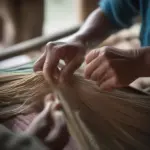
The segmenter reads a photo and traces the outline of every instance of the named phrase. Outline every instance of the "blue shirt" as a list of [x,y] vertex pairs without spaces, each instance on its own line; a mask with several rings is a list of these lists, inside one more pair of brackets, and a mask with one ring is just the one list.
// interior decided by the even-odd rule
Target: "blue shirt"
[[116,27],[120,29],[129,27],[132,25],[132,21],[135,16],[140,15],[142,18],[142,23],[140,35],[141,46],[150,46],[150,0],[101,0],[99,4],[101,9],[113,24],[117,26]]

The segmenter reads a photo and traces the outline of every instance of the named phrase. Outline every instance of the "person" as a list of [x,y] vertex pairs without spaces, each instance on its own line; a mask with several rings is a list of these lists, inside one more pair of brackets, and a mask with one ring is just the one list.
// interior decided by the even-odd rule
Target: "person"
[[[116,88],[120,87],[127,86],[133,81],[139,77],[145,77],[150,76],[150,46],[150,23],[149,19],[150,15],[150,0],[100,0],[99,7],[95,11],[91,13],[85,22],[80,29],[66,40],[61,42],[50,42],[46,45],[46,49],[42,56],[37,61],[34,66],[34,71],[38,71],[42,70],[47,81],[51,78],[59,77],[59,82],[67,82],[74,72],[80,66],[84,59],[85,54],[90,50],[94,48],[101,42],[107,38],[110,35],[124,28],[129,28],[133,23],[133,18],[139,15],[142,17],[142,23],[140,37],[141,47],[138,49],[131,49],[127,50],[110,47],[105,47],[93,50],[88,53],[85,58],[86,65],[84,74],[87,79],[94,80],[99,86],[103,90],[112,90],[112,88]],[[61,71],[58,68],[58,64],[60,60],[64,60],[65,64],[66,64]]]
[[15,133],[11,131],[7,128],[4,125],[0,124],[0,146],[2,150],[25,150],[23,149],[30,150],[60,150],[64,148],[67,144],[69,140],[69,135],[65,121],[62,115],[62,113],[60,113],[60,104],[58,103],[54,103],[55,99],[54,95],[49,94],[45,100],[45,106],[42,112],[41,112],[34,118],[32,122],[26,130],[21,133]]

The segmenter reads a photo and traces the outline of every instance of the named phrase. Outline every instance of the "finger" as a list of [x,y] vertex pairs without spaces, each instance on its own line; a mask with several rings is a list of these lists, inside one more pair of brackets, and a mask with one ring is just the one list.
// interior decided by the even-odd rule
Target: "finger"
[[43,110],[32,122],[26,131],[28,133],[32,135],[34,135],[41,139],[42,139],[48,135],[48,133],[51,129],[54,123],[54,120],[50,112],[52,106],[52,102],[46,102],[46,105]]
[[46,80],[50,81],[50,78],[54,79],[54,76],[52,76],[56,73],[60,74],[59,73],[59,71],[57,67],[60,59],[56,49],[52,47],[55,45],[51,44],[47,46],[46,49],[47,52],[46,59],[45,61],[43,70],[45,78],[46,78]]
[[105,51],[105,56],[110,59],[118,59],[118,56],[120,59],[127,58],[125,59],[130,58],[131,58],[135,56],[136,56],[137,51],[136,50],[132,50],[120,49],[112,47],[108,47],[110,46],[106,47],[105,48],[104,53]]
[[120,85],[117,84],[117,81],[115,77],[110,77],[112,78],[108,78],[108,80],[106,80],[102,83],[100,85],[100,89],[103,90],[113,90],[111,89],[116,88]]
[[39,59],[35,62],[34,67],[35,68],[33,68],[35,72],[43,70],[43,66],[45,61],[46,55],[46,50]]
[[91,61],[97,57],[98,57],[99,53],[100,53],[98,49],[96,49],[91,51],[86,55],[85,60],[87,64],[91,62]]
[[68,143],[69,139],[69,134],[64,118],[61,112],[59,111],[55,111],[54,114],[55,122],[55,126],[53,130],[51,132],[46,139],[46,145],[49,145],[55,149],[63,149],[66,144]]
[[73,58],[73,60],[68,63],[69,64],[65,66],[62,71],[60,77],[60,82],[63,82],[65,80],[66,82],[68,78],[69,79],[73,74],[75,70],[79,68],[84,59],[84,57],[78,54]]
[[100,64],[104,62],[104,60],[103,56],[100,56],[98,57],[89,63],[86,68],[84,73],[86,78],[91,78],[91,76],[94,71],[95,70],[100,66],[102,65]]
[[91,75],[90,79],[95,80],[93,81],[98,81],[102,79],[106,73],[109,67],[108,63],[107,62],[103,62],[97,69],[95,69]]
[[108,80],[113,77],[115,76],[114,72],[111,68],[107,68],[109,69],[105,70],[105,72],[102,77],[98,79],[98,82],[97,82],[99,86],[107,80]]

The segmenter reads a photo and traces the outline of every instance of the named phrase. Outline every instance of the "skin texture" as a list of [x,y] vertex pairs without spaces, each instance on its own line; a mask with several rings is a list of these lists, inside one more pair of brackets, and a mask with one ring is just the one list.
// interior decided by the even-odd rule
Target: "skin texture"
[[[109,35],[117,30],[109,21],[109,20],[102,11],[98,8],[90,15],[81,28],[77,33],[73,35],[63,43],[51,42],[46,45],[46,51],[39,59],[35,64],[34,71],[43,70],[46,80],[49,81],[49,78],[53,78],[60,79],[56,81],[67,82],[77,68],[80,66],[84,59],[86,52],[94,47],[99,43],[106,39]],[[109,89],[130,85],[129,84],[139,77],[147,76],[150,74],[148,73],[150,62],[149,64],[150,59],[145,57],[150,55],[149,47],[136,50],[122,50],[110,47],[100,48],[97,52],[91,51],[86,57],[86,61],[87,65],[85,69],[85,77],[92,80],[96,81],[102,90]],[[65,67],[60,70],[57,67],[60,60],[64,60],[66,64]],[[102,53],[99,52],[102,51]]]
[[[34,68],[34,72],[35,71],[43,70],[44,74],[47,80],[49,80],[47,78],[52,77],[59,75],[59,71],[57,68],[56,70],[59,60],[64,60],[66,64],[65,68],[63,68],[59,77],[60,81],[67,80],[81,64],[83,62],[86,51],[96,45],[101,41],[105,39],[112,31],[111,29],[112,29],[111,25],[108,20],[100,9],[97,9],[90,15],[84,24],[78,32],[70,37],[61,44],[57,44],[56,42],[51,42],[46,45],[46,49],[44,53],[38,60],[35,64]],[[98,29],[103,28],[103,31]]]
[[51,94],[47,96],[45,100],[45,105],[43,110],[32,122],[28,128],[24,132],[24,134],[35,136],[40,139],[41,142],[46,146],[50,148],[52,149],[50,150],[62,149],[65,147],[69,140],[69,134],[62,114],[60,110],[61,108],[60,103],[57,103],[56,104],[54,95],[51,95]]
[[123,86],[127,86],[137,78],[140,76],[140,72],[144,72],[143,63],[144,65],[143,58],[143,54],[141,50],[123,50],[110,47],[104,47],[99,49],[93,50],[86,56],[86,63],[87,65],[85,71],[85,77],[92,80],[96,81],[98,85],[102,89],[108,90],[114,88],[122,87]]
[[[82,45],[78,43],[72,42],[73,43],[66,44],[66,43],[59,45],[52,43],[48,43],[46,47],[46,51],[44,53],[36,63],[34,69],[35,67],[35,71],[41,71],[39,70],[43,69],[44,74],[46,78],[49,77],[47,78],[51,77],[52,78],[60,76],[59,80],[61,81],[65,80],[69,78],[69,75],[72,75],[75,70],[80,66],[84,59],[85,49]],[[66,64],[66,66],[61,71],[61,75],[60,75],[60,71],[57,67],[60,60],[60,59],[64,60]],[[52,48],[52,52],[51,50]],[[65,77],[67,78],[64,78]]]

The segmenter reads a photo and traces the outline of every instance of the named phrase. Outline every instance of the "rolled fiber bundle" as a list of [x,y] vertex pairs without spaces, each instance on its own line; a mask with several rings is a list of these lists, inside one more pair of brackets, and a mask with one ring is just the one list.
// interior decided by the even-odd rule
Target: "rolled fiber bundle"
[[41,72],[38,73],[7,75],[0,77],[0,119],[6,119],[12,115],[16,115],[34,108],[35,105],[47,94],[51,92],[55,93],[62,104],[64,109],[64,112],[68,126],[72,135],[76,140],[81,150],[131,150],[135,149],[140,150],[146,150],[150,149],[150,97],[146,95],[139,94],[138,92],[122,90],[117,89],[110,92],[105,92],[100,90],[94,82],[85,79],[81,76],[77,74],[73,75],[71,82],[68,84],[55,84],[51,81],[45,82],[44,78]]

